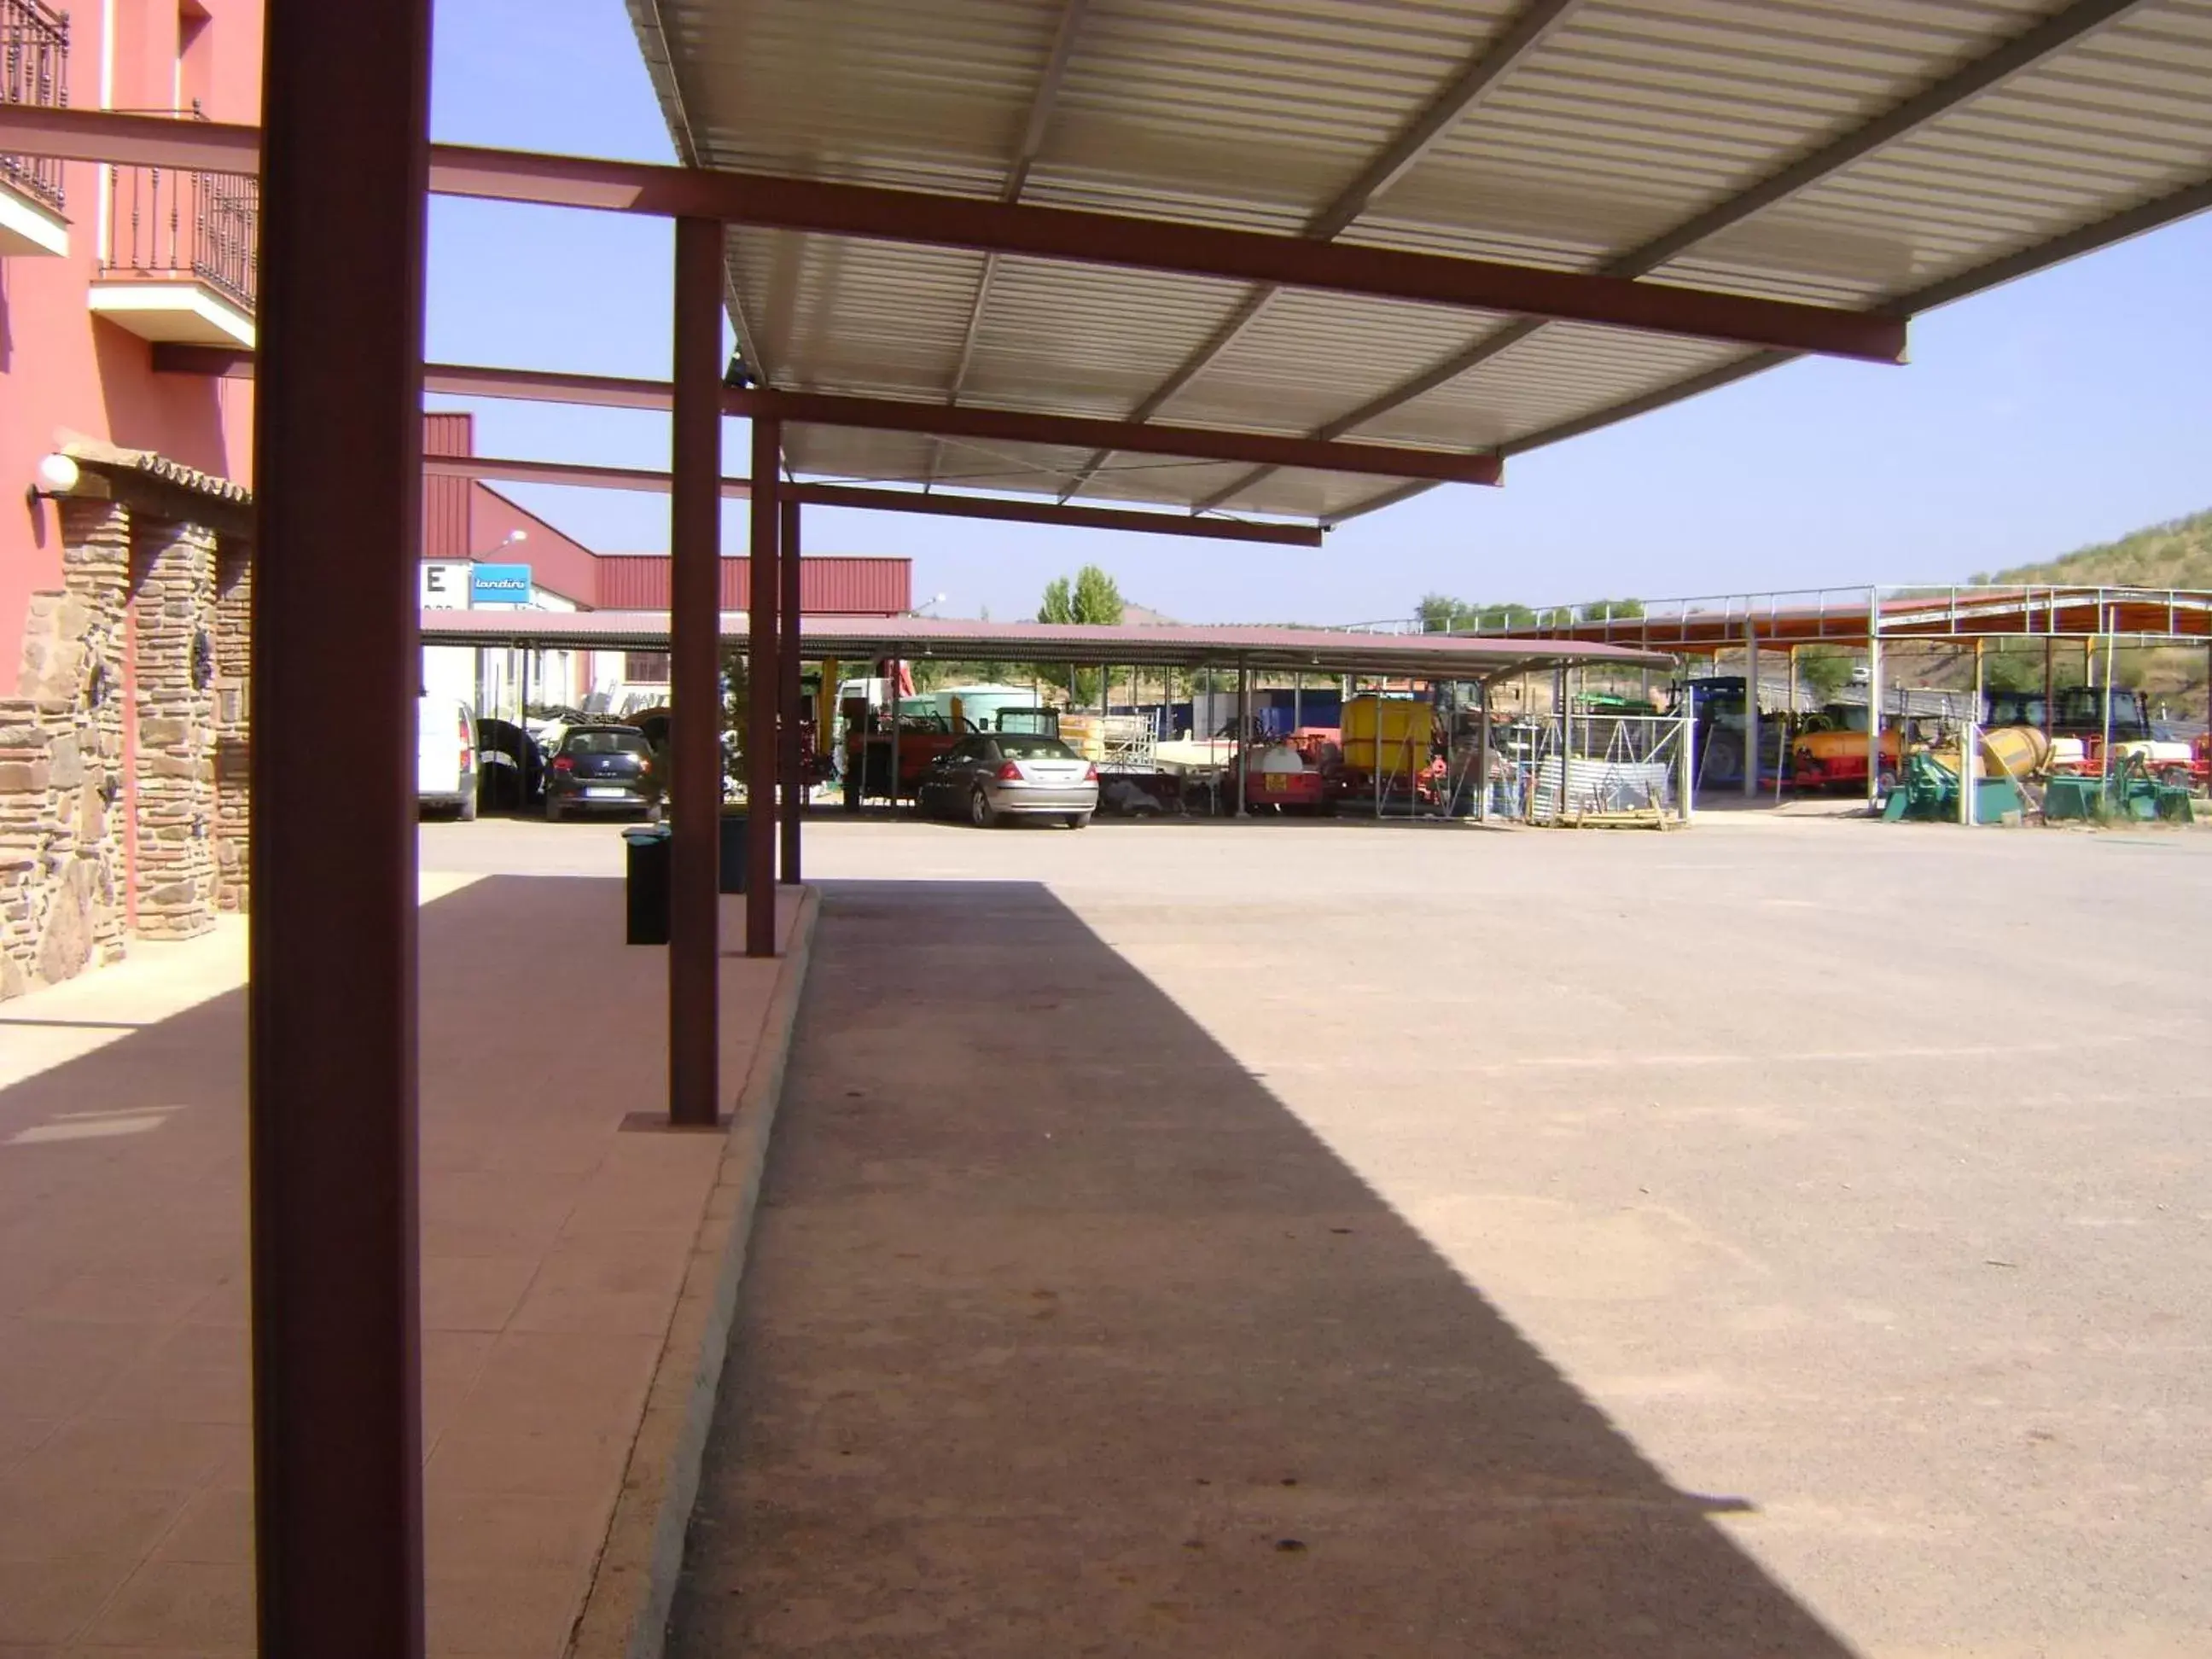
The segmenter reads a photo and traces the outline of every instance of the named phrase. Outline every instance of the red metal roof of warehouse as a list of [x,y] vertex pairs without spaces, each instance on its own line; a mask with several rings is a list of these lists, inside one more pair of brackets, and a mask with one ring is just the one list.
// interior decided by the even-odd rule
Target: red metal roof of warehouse
[[[911,560],[903,557],[808,556],[801,559],[801,611],[807,615],[890,617],[911,609]],[[598,562],[598,586],[593,603],[600,611],[665,611],[671,600],[671,561],[666,555],[601,555]],[[750,604],[750,570],[746,559],[726,556],[720,565],[720,606],[724,611],[744,611]]]

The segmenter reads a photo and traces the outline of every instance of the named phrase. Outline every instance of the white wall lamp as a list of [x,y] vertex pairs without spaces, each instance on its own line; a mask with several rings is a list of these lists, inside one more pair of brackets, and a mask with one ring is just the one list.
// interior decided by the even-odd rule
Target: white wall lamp
[[81,469],[74,459],[62,453],[51,453],[41,458],[36,466],[34,479],[29,489],[29,497],[34,502],[40,498],[58,499],[71,495],[76,489],[82,479]]

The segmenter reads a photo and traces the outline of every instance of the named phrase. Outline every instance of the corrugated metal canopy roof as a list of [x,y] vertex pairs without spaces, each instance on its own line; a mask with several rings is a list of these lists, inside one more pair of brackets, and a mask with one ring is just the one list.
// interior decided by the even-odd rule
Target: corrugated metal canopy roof
[[[1056,624],[911,617],[877,617],[809,616],[801,618],[803,653],[808,659],[880,657],[981,659],[1123,666],[1233,667],[1470,680],[1561,663],[1635,667],[1671,665],[1670,657],[1625,646],[1566,641],[1434,635],[1397,635],[1310,628]],[[431,644],[654,650],[669,648],[669,615],[665,611],[595,611],[425,610],[420,614],[423,639]],[[724,611],[720,631],[726,639],[744,639],[748,625],[744,613]]]
[[[643,46],[684,158],[696,164],[1079,208],[1621,276],[1774,299],[1904,313],[2212,204],[2212,0],[630,0]],[[729,296],[749,360],[774,386],[1467,449],[1526,450],[1786,359],[1784,354],[1586,325],[1496,318],[1443,307],[807,233],[740,228],[729,233]],[[1269,474],[1243,467],[793,426],[786,457],[799,475],[907,479],[1334,519],[1411,493],[1408,485],[1340,474]]]

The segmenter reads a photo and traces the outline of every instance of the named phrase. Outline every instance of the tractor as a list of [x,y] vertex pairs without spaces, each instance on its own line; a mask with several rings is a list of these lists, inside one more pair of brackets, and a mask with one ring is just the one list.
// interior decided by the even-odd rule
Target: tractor
[[2042,691],[1989,691],[1984,710],[1985,728],[2033,727],[2047,730],[2052,738],[2079,741],[2087,772],[2104,772],[2103,746],[2108,733],[2118,758],[2140,757],[2144,769],[2158,781],[2171,786],[2202,786],[2207,775],[2206,757],[2190,744],[2162,735],[2151,719],[2148,698],[2141,692],[2121,688],[2079,685],[2059,688],[2048,706]]
[[[1694,703],[1697,785],[1727,787],[1740,784],[1743,779],[1747,736],[1746,680],[1743,676],[1711,676],[1688,681],[1686,687]],[[1784,766],[1789,751],[1785,716],[1763,713],[1759,723],[1759,770],[1770,777]],[[1685,688],[1679,683],[1674,689],[1667,713],[1679,715]]]

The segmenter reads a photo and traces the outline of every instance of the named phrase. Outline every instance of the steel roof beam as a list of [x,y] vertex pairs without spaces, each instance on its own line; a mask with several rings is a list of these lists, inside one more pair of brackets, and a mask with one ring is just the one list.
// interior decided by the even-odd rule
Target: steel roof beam
[[[1319,526],[1192,517],[1179,512],[1152,512],[913,491],[850,484],[785,483],[779,492],[784,501],[828,507],[1170,535],[1263,544],[1318,547],[1324,536]],[[425,456],[426,475],[665,494],[671,477],[666,471],[477,456]],[[725,477],[720,489],[725,499],[750,499],[750,480]]]
[[[1640,278],[1698,245],[1838,173],[2148,3],[2144,0],[2075,0],[2072,4],[1887,111],[1657,237],[1600,265],[1597,275],[1615,278]],[[1547,320],[1530,316],[1506,325],[1408,380],[1314,430],[1316,438],[1336,439],[1455,380],[1537,332]],[[1800,354],[1782,350],[1722,372],[1717,384],[1741,378]],[[1255,474],[1200,505],[1200,512],[1218,507],[1260,481]],[[1906,315],[1933,304],[1915,295],[1879,308],[1893,315]],[[1624,417],[1659,405],[1646,398],[1620,406]],[[1394,492],[1379,504],[1390,504],[1414,492]]]
[[[1900,296],[1888,307],[1902,314],[1918,314],[1983,292],[2212,209],[2212,176],[2136,206]],[[1542,429],[1498,447],[1497,453],[1507,459],[1591,432],[1796,360],[1796,353],[1759,352],[1606,410]],[[1430,487],[1424,483],[1390,491],[1330,521],[1340,522],[1405,499]]]
[[[1451,82],[1381,149],[1350,185],[1310,217],[1300,234],[1313,240],[1332,241],[1399,181],[1515,66],[1543,43],[1581,0],[1533,0],[1504,31],[1477,50]],[[1147,422],[1221,355],[1257,319],[1282,288],[1268,283],[1255,289],[1205,341],[1131,411],[1130,420]],[[1061,494],[1064,501],[1079,491],[1108,458],[1103,453],[1089,459],[1074,484]]]
[[[715,218],[728,224],[982,251],[1565,320],[1889,363],[1903,361],[1907,326],[1893,316],[1394,248],[1332,243],[1219,227],[814,179],[444,145],[433,146],[431,189],[441,194],[665,216]],[[116,159],[247,173],[258,171],[259,134],[257,128],[14,105],[0,106],[0,150],[94,161]]]
[[[633,0],[629,9],[646,69],[681,161],[689,167],[702,165],[700,145],[677,82],[674,54],[671,50],[660,0]],[[756,374],[764,380],[772,380],[772,367],[765,362],[762,343],[750,326],[729,270],[728,239],[725,236],[723,301],[737,338],[738,349]]]
[[[1034,94],[1021,139],[999,198],[1010,206],[1019,200],[1049,125],[1089,0],[1066,0],[1047,61]],[[973,301],[948,401],[957,401],[967,374],[998,255],[988,252]]]
[[1257,465],[1443,482],[1494,484],[1502,477],[1502,462],[1492,455],[1364,443],[1318,443],[1303,437],[1235,429],[1128,422],[1016,410],[821,393],[755,390],[726,392],[724,410],[737,416],[780,419],[789,424],[817,425],[1021,443],[1103,448],[1188,459],[1249,462]]
[[[1495,456],[1368,443],[1317,443],[1302,437],[1222,428],[1134,424],[1049,414],[831,394],[726,389],[721,397],[726,415],[812,425],[1087,448],[1103,447],[1173,457],[1433,481],[1492,484],[1500,481],[1503,464]],[[428,363],[422,370],[425,392],[659,410],[671,407],[668,381]],[[251,355],[214,347],[156,349],[155,368],[171,372],[235,374]]]
[[[1060,19],[1000,199],[1009,205],[1019,200],[1035,160],[1041,151],[1089,0],[1064,0]],[[945,399],[948,404],[957,403],[964,387],[1000,256],[989,252],[984,255],[963,335],[959,354]],[[924,490],[933,486],[942,446],[933,441]]]

